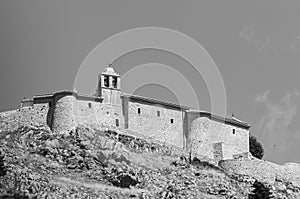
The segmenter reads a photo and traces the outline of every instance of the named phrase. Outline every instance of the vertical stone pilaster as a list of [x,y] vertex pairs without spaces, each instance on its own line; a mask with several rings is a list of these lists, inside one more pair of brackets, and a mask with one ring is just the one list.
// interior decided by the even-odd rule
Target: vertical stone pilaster
[[102,74],[100,80],[101,78],[101,88],[104,87],[104,76]]
[[125,129],[128,129],[129,113],[128,111],[129,107],[129,97],[125,96],[123,96],[122,99],[122,108],[124,119],[124,125]]
[[117,77],[117,89],[121,89],[121,78],[119,77]]
[[113,77],[111,76],[109,76],[109,88],[113,88]]

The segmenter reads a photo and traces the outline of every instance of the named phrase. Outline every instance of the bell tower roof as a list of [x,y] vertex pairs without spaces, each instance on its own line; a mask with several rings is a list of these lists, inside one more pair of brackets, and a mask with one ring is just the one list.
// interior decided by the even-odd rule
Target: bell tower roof
[[108,63],[105,69],[102,73],[102,75],[117,76],[121,76],[119,74],[115,72],[113,68],[111,63]]

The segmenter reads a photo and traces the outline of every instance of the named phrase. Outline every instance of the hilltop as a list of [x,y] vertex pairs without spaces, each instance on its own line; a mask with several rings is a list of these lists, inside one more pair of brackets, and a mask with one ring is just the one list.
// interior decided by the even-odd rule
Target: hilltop
[[[0,182],[1,198],[210,198],[214,199],[221,198],[247,198],[252,189],[254,178],[237,172],[236,173],[228,172],[222,168],[215,162],[204,157],[190,161],[187,154],[176,148],[140,136],[136,137],[132,132],[99,128],[80,125],[71,130],[58,133],[54,133],[47,126],[20,126],[17,130],[2,132],[0,136],[1,152],[5,168],[1,173]],[[277,198],[299,198],[300,194],[299,187],[283,180],[272,185],[265,182]]]

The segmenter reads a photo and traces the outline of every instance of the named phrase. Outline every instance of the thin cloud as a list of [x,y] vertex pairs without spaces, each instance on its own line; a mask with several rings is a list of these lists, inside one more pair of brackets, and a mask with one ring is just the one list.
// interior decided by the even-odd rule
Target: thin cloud
[[244,39],[248,44],[252,44],[255,39],[254,39],[256,35],[256,30],[254,26],[244,26],[240,32],[239,33],[240,38]]
[[289,42],[288,46],[289,50],[291,50],[293,52],[300,52],[300,34],[299,36],[292,38]]
[[296,91],[292,92],[286,92],[286,94],[278,103],[274,103],[270,102],[267,97],[270,91],[266,91],[264,94],[257,97],[256,101],[264,103],[267,113],[262,118],[259,127],[263,129],[263,134],[268,134],[266,135],[274,134],[278,133],[283,134],[287,133],[287,129],[288,127],[291,123],[296,114],[297,109],[297,105],[296,100],[300,94]]
[[252,25],[247,25],[249,26],[244,26],[239,33],[239,37],[249,46],[254,49],[260,52],[261,53],[275,48],[275,45],[273,40],[271,36],[264,33],[261,29],[257,27]]
[[263,52],[271,48],[273,43],[271,40],[271,37],[270,36],[266,36],[265,39],[261,45],[260,44],[259,51],[262,52]]
[[239,33],[239,36],[244,43],[249,47],[261,53],[272,51],[270,52],[283,52],[300,53],[300,34],[296,35],[298,36],[283,38],[285,42],[281,42],[280,39],[276,38],[273,33],[267,33],[265,32],[263,27],[251,25],[247,25],[242,27]]
[[284,154],[289,148],[289,140],[296,135],[291,131],[290,125],[295,117],[297,112],[298,105],[297,102],[299,95],[297,91],[290,92],[286,92],[282,99],[277,102],[272,102],[268,96],[269,96],[270,91],[267,91],[262,94],[257,96],[255,101],[263,105],[266,111],[265,115],[261,119],[259,124],[259,128],[262,134],[262,139],[264,140],[264,144],[267,149],[268,153],[272,156],[276,156],[280,154]]
[[254,100],[257,102],[265,102],[267,99],[268,95],[270,91],[271,90],[268,90],[266,91],[262,94],[261,95],[257,95],[256,99]]

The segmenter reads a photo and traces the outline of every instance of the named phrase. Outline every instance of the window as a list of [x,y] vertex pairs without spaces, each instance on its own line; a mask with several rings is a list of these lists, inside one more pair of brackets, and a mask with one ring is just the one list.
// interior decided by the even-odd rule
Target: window
[[157,111],[157,116],[160,117],[160,111]]
[[174,122],[174,120],[172,118],[171,121],[172,125]]
[[142,109],[138,108],[138,114],[141,114],[141,110]]
[[235,134],[235,129],[233,129],[233,134]]
[[92,104],[91,106],[91,103],[88,103],[88,107],[91,108]]
[[116,125],[118,128],[119,126],[119,119],[115,119]]
[[113,77],[112,83],[114,88],[117,88],[117,77]]
[[109,76],[105,75],[104,76],[104,85],[105,87],[109,87]]

